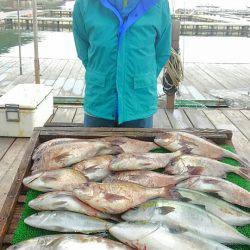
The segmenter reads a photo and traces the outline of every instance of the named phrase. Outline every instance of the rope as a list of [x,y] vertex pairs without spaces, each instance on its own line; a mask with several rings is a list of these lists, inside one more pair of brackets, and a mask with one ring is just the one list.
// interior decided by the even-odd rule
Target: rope
[[177,91],[181,82],[183,81],[184,77],[183,64],[182,64],[180,55],[172,48],[171,51],[171,55],[169,60],[166,65],[164,69],[163,78],[163,82],[162,80],[163,85],[163,89],[164,93],[168,94]]

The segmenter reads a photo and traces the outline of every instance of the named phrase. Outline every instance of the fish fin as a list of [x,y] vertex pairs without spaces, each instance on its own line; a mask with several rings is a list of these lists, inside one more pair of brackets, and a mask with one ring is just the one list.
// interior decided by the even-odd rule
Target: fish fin
[[122,200],[126,197],[118,195],[110,193],[106,193],[104,197],[106,200],[111,202],[119,200]]
[[55,156],[53,160],[56,162],[60,162],[64,159],[66,159],[70,157],[71,155],[71,153],[70,152],[66,152],[64,153],[63,153],[57,156]]
[[180,226],[174,225],[170,225],[172,226],[168,226],[168,228],[170,232],[170,233],[175,234],[179,234],[184,233],[188,231],[186,228]]
[[[180,152],[183,154],[181,155],[186,154],[191,154],[192,152],[192,148],[188,147],[184,147]],[[178,152],[178,151],[177,150],[177,152]]]
[[202,175],[202,173],[204,169],[202,166],[192,167],[194,166],[187,166],[188,168],[188,173],[191,175]]
[[182,195],[175,189],[174,188],[170,189],[168,187],[164,188],[166,189],[165,192],[166,190],[166,195],[168,195],[167,198],[174,200],[180,200],[182,197]]
[[176,210],[174,209],[176,208],[169,206],[163,206],[161,207],[157,207],[156,209],[158,210],[161,215],[165,215],[170,213]]
[[116,215],[106,214],[108,218],[109,219],[116,222],[122,222],[122,220],[120,216],[118,215]]
[[58,201],[54,203],[54,205],[59,206],[61,206],[67,204],[67,202],[65,201]]
[[57,238],[50,241],[46,244],[46,248],[49,247],[53,247],[51,248],[55,249],[57,245],[58,247],[59,245],[64,239],[62,234],[62,237]]
[[250,180],[250,168],[244,167],[240,167],[240,168],[235,170],[234,173],[235,173],[244,178],[248,180]]
[[41,179],[45,181],[56,181],[59,179],[57,177],[53,176],[42,176]]
[[187,203],[192,201],[192,199],[186,197],[182,197],[181,196],[180,201],[185,202]]
[[220,183],[220,181],[215,179],[203,179],[202,181],[207,184],[216,184]]
[[196,206],[204,210],[206,210],[206,206],[201,204],[193,204]]

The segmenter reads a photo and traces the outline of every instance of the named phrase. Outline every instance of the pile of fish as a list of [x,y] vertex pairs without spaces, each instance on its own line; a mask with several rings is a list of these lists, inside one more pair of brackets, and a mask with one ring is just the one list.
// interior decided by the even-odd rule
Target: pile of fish
[[[144,141],[123,137],[109,137],[93,139],[56,139],[43,143],[34,151],[33,158],[32,175],[25,178],[23,184],[32,189],[45,192],[30,202],[29,206],[38,212],[25,219],[25,223],[33,227],[54,231],[62,234],[36,238],[19,244],[8,249],[99,249],[145,249],[149,250],[188,249],[192,250],[205,249],[229,249],[227,245],[238,244],[250,245],[250,239],[239,233],[235,227],[250,224],[250,214],[240,207],[250,208],[250,192],[224,179],[227,173],[235,173],[250,181],[250,163],[238,155],[228,151],[207,140],[186,132],[169,132],[160,136],[153,142]],[[217,161],[225,157],[229,157],[238,161],[242,166],[236,167]],[[161,146],[172,153],[152,153],[151,151]],[[119,241],[107,239],[111,235]]]

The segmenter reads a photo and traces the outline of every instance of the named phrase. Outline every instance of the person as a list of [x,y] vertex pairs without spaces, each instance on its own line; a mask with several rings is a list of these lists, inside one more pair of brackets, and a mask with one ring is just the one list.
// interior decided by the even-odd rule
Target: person
[[157,110],[157,78],[170,56],[171,42],[171,17],[169,8],[169,4],[167,0],[76,0],[73,13],[73,31],[76,48],[78,56],[81,60],[86,70],[85,80],[86,84],[84,102],[84,127],[134,127],[151,128],[153,125],[153,116]]

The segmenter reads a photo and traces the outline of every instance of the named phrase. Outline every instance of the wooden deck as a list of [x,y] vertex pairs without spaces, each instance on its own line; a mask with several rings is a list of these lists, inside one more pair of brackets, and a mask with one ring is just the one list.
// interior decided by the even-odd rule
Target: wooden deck
[[[194,127],[197,128],[206,128],[229,129],[233,131],[233,142],[238,153],[248,159],[250,155],[250,110],[216,109],[177,109],[172,112],[164,109],[159,109],[154,118],[154,128],[174,128],[178,129]],[[250,64],[223,64],[185,63],[185,79],[180,89],[181,95],[177,98],[189,100],[212,99],[208,94],[209,90],[214,89],[218,90],[223,89],[233,90],[238,89],[250,89]],[[41,59],[41,83],[53,87],[54,96],[68,97],[70,96],[79,97],[83,96],[85,86],[84,81],[84,69],[79,60],[55,59]],[[0,138],[0,211],[12,183],[18,167],[27,145],[29,139],[13,138]],[[31,58],[24,58],[23,63],[24,74],[19,76],[19,66],[17,58],[0,57],[0,96],[18,84],[34,82],[33,67],[33,62]],[[54,114],[50,122],[55,123],[59,122],[68,123],[83,123],[83,112],[82,107],[67,107],[56,107]],[[159,83],[158,93],[160,97],[163,94],[161,85]]]
[[[154,128],[173,128],[180,129],[193,127],[198,128],[206,128],[229,129],[233,131],[233,137],[232,141],[238,153],[248,159],[250,155],[250,110],[242,110],[222,109],[224,110],[206,109],[201,110],[193,109],[177,109],[172,112],[160,108],[154,118]],[[16,172],[29,140],[28,139],[14,138],[0,138],[0,187],[1,185],[0,194],[0,211],[15,176]],[[51,123],[63,122],[64,123],[83,123],[83,112],[82,107],[56,107],[53,115],[50,120]]]
[[[227,89],[231,90],[238,89],[250,89],[250,64],[219,64],[197,63],[185,63],[185,78],[180,90],[180,94],[179,99],[193,100],[208,99],[214,99],[208,95],[208,91],[212,89],[220,90],[221,89]],[[85,86],[84,81],[84,75],[85,71],[79,60],[55,59],[41,59],[40,63],[41,73],[41,83],[53,87],[55,97],[56,96],[73,96],[80,97],[84,95],[84,90]],[[19,75],[19,64],[17,58],[0,57],[0,95],[4,94],[14,86],[21,83],[34,83],[33,62],[31,58],[27,58],[23,59],[23,69],[24,71],[22,76]],[[158,91],[159,96],[163,94],[161,84],[159,84]]]

